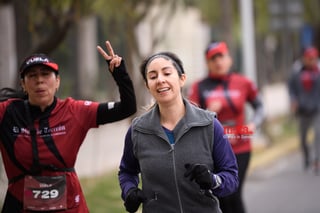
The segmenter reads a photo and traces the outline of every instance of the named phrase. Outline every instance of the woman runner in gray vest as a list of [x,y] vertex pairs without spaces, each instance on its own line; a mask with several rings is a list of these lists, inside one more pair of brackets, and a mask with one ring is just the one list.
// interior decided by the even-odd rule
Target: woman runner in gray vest
[[[178,213],[221,213],[217,196],[227,196],[238,188],[238,173],[236,159],[227,138],[224,135],[224,130],[213,112],[206,111],[195,106],[185,99],[182,94],[182,89],[186,81],[186,76],[180,59],[171,52],[163,52],[151,56],[142,63],[140,70],[148,90],[155,100],[155,106],[143,115],[134,119],[126,135],[124,150],[120,165],[119,180],[125,207],[128,212],[136,212],[143,202],[142,213],[149,213]],[[141,174],[142,188],[138,188],[140,178]]]

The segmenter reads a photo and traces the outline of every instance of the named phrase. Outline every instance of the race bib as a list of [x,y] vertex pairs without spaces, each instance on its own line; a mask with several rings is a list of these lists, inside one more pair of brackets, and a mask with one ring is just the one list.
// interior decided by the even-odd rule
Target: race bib
[[27,175],[29,176],[25,176],[24,183],[24,210],[40,211],[44,211],[63,210],[67,208],[67,199],[66,176],[31,176]]

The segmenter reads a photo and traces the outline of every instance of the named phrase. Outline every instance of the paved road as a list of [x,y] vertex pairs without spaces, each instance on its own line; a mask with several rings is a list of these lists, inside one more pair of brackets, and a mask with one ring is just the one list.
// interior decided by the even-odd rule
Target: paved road
[[244,198],[247,209],[247,213],[320,213],[320,176],[316,176],[311,170],[306,172],[303,171],[301,162],[302,162],[300,153],[294,153],[282,158],[266,168],[260,168],[254,171],[248,177],[244,187]]

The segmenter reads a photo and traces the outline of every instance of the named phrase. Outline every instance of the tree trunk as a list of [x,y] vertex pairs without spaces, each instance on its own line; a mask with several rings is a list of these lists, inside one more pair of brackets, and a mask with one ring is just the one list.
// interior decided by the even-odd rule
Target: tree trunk
[[80,20],[76,26],[77,45],[76,48],[77,49],[76,54],[76,62],[77,60],[76,67],[77,77],[76,86],[78,93],[79,97],[84,98],[91,98],[94,96],[94,92],[96,88],[97,83],[98,69],[98,55],[96,47],[97,45],[97,21],[95,16],[91,16],[89,17],[85,17]]
[[[30,35],[28,32],[28,22],[29,10],[25,9],[28,8],[29,0],[19,1],[21,0],[13,0],[14,10],[15,16],[15,20],[13,20],[14,25],[12,26],[15,26],[15,39],[16,47],[17,66],[30,54],[31,40]],[[19,86],[20,82],[18,77],[16,77],[15,82],[15,86]]]
[[232,30],[233,28],[233,4],[231,0],[220,0],[222,14],[220,22],[220,27],[222,30],[222,34],[221,38],[224,38],[225,42],[226,41],[231,52],[234,53],[235,51],[234,42],[234,38]]
[[1,31],[0,38],[0,71],[1,69],[0,76],[0,88],[7,87],[14,87],[15,81],[17,74],[16,55],[15,32],[15,22],[13,6],[10,3],[5,5],[0,5],[0,27]]

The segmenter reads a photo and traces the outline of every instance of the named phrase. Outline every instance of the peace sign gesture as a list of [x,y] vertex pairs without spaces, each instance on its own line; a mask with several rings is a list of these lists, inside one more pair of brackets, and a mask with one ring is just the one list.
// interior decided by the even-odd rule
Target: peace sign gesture
[[108,55],[100,46],[97,46],[97,49],[101,55],[106,59],[104,60],[110,61],[109,64],[109,68],[110,72],[113,72],[115,67],[119,67],[121,63],[122,57],[119,56],[115,54],[111,45],[109,41],[105,41],[106,47],[109,53]]

